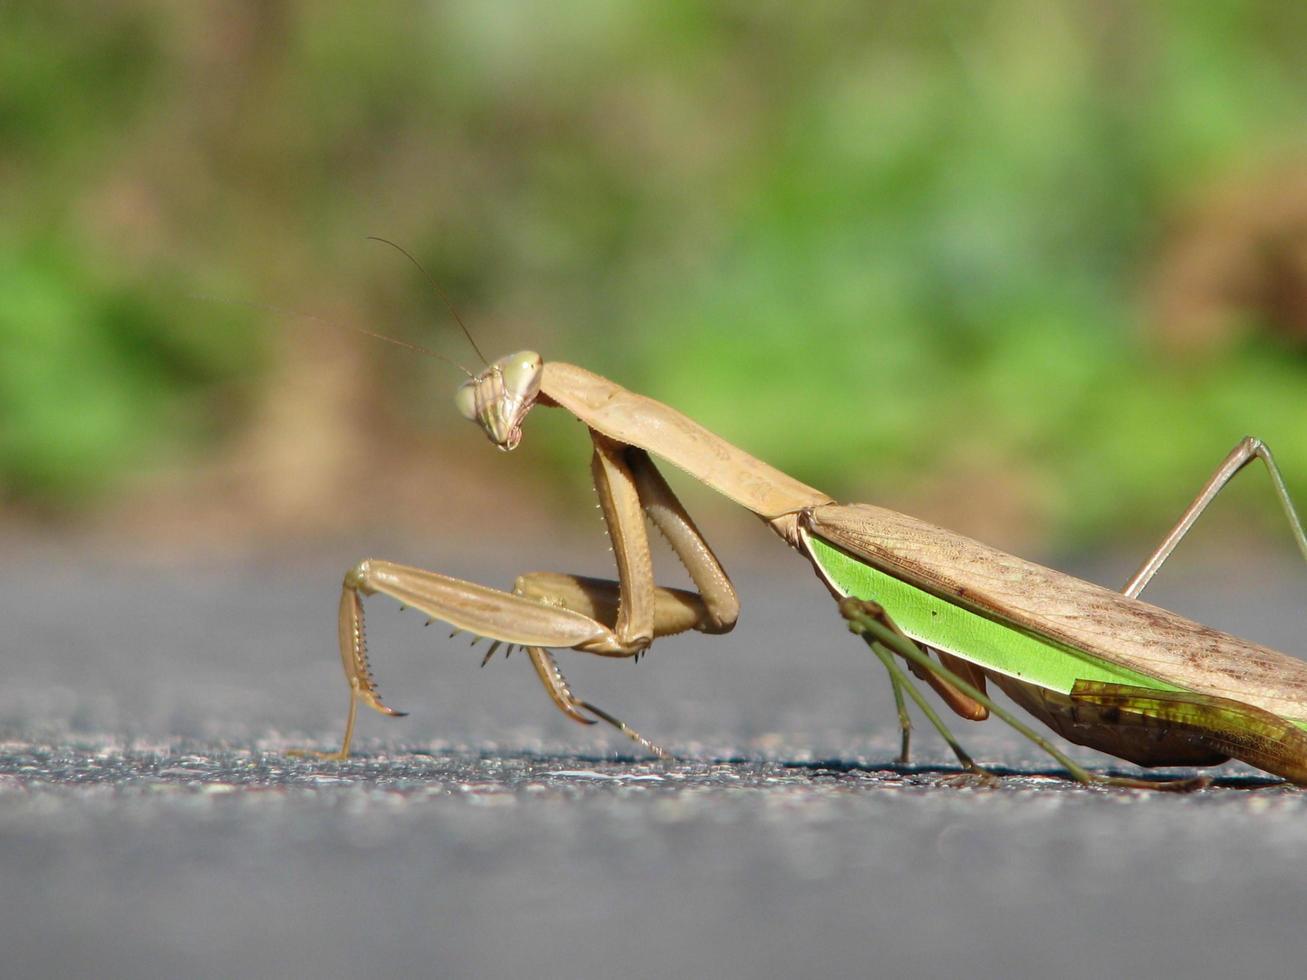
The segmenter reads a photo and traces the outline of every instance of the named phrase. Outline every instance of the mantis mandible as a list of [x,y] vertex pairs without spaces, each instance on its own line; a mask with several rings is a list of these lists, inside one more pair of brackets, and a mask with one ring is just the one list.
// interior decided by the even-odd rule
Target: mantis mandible
[[[667,754],[616,718],[573,694],[551,651],[566,648],[607,657],[640,657],[656,638],[691,630],[712,634],[732,630],[740,610],[737,595],[721,564],[650,458],[654,454],[752,512],[812,565],[854,632],[862,636],[890,673],[902,733],[901,760],[906,762],[910,724],[903,697],[907,691],[952,747],[965,770],[988,777],[963,749],[895,661],[898,656],[959,716],[979,721],[994,713],[1041,744],[1078,780],[1157,788],[1193,788],[1206,780],[1144,781],[1087,772],[990,699],[985,688],[990,681],[1051,730],[1074,742],[1144,766],[1208,766],[1235,759],[1307,786],[1307,662],[1207,627],[1142,601],[1138,596],[1214,497],[1249,462],[1264,462],[1299,548],[1307,558],[1307,535],[1268,447],[1251,436],[1238,443],[1122,592],[1114,592],[893,511],[867,504],[844,504],[758,460],[676,410],[576,366],[522,351],[496,361],[457,389],[456,405],[503,452],[518,446],[525,417],[536,405],[562,409],[586,425],[593,445],[592,475],[615,555],[616,581],[545,572],[521,575],[511,593],[380,559],[362,560],[345,575],[339,610],[339,642],[350,698],[340,759],[348,757],[359,702],[389,716],[401,715],[383,702],[374,683],[364,638],[363,597],[379,593],[492,643],[487,658],[501,646],[524,649],[555,706],[580,723],[608,722],[656,755]],[[695,592],[656,585],[644,518],[660,529],[689,573]]]

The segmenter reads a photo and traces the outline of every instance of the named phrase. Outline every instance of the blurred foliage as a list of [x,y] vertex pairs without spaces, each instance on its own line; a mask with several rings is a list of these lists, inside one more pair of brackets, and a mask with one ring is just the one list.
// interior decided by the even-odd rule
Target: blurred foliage
[[[531,346],[579,362],[677,406],[758,455],[837,495],[907,501],[916,492],[989,501],[1075,539],[1170,518],[1238,437],[1252,431],[1269,441],[1306,499],[1307,356],[1256,295],[1216,288],[1200,315],[1223,326],[1189,347],[1158,326],[1153,296],[1168,289],[1168,261],[1211,196],[1231,187],[1276,214],[1279,175],[1307,169],[1302,108],[1307,102],[1307,7],[1270,0],[1200,4],[907,2],[850,4],[580,2],[542,6],[480,3],[9,3],[0,11],[0,486],[11,501],[89,503],[126,471],[206,454],[258,423],[259,391],[276,377],[272,317],[194,300],[197,292],[359,318],[467,358],[446,314],[410,269],[360,242],[370,232],[406,243],[456,300],[487,348]],[[392,419],[429,428],[430,399],[413,397],[429,368],[380,353]],[[1222,229],[1254,263],[1305,241],[1301,224],[1238,221]],[[582,471],[575,442],[544,427],[559,466]]]

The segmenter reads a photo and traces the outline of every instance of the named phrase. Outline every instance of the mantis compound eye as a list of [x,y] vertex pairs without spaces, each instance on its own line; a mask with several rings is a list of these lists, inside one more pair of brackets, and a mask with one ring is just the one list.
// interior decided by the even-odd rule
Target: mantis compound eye
[[539,379],[543,364],[541,356],[533,351],[523,351],[503,359],[496,363],[500,368],[503,379],[503,384],[506,395],[519,394],[524,395],[529,391],[532,398],[539,387]]
[[461,385],[457,390],[454,398],[455,404],[460,414],[469,421],[477,421],[476,402],[476,392],[475,381],[469,380]]

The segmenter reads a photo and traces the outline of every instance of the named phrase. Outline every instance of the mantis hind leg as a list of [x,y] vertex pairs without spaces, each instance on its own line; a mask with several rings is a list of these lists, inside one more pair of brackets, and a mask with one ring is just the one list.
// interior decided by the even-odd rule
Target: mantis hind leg
[[1149,556],[1121,590],[1128,597],[1136,597],[1140,594],[1212,501],[1236,474],[1255,459],[1261,459],[1267,468],[1275,493],[1288,520],[1296,544],[1303,557],[1307,560],[1307,532],[1290,496],[1285,482],[1268,446],[1259,439],[1249,436],[1236,445],[1205,484],[1158,547]]

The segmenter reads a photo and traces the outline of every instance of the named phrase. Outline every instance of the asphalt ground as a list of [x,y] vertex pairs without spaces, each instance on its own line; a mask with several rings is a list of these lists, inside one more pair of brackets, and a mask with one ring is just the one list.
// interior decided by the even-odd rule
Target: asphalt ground
[[[945,745],[919,721],[911,766],[894,765],[898,737],[888,685],[818,585],[779,548],[729,561],[746,608],[734,635],[661,640],[639,665],[562,652],[560,662],[577,691],[673,751],[673,761],[653,760],[615,731],[581,728],[553,709],[521,655],[480,667],[481,653],[379,600],[369,601],[369,636],[382,692],[410,718],[362,715],[357,757],[341,764],[287,757],[288,747],[334,747],[346,699],[334,642],[338,580],[358,550],[332,549],[293,557],[153,562],[32,544],[9,548],[0,609],[6,623],[0,720],[0,976],[35,977],[675,976],[1084,977],[1108,975],[1300,977],[1307,957],[1307,889],[1298,860],[1307,848],[1307,795],[1238,765],[1219,768],[1213,787],[1188,796],[1068,785],[1045,757],[994,721],[954,726],[972,753],[1004,774],[994,786],[962,778]],[[1300,650],[1305,571],[1288,558],[1171,574],[1149,598],[1283,649]],[[494,584],[511,582],[511,569],[438,557],[439,547],[410,542],[388,554]],[[1128,561],[1081,564],[1088,577],[1112,583],[1132,570]],[[1137,771],[1081,749],[1071,754],[1100,771]]]

